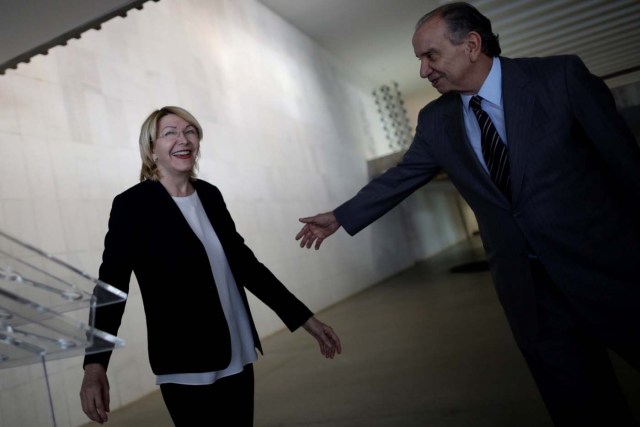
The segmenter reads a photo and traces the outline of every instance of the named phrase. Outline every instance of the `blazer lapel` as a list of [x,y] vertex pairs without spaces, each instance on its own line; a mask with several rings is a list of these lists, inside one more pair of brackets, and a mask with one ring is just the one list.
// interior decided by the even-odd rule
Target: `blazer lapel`
[[147,180],[146,182],[152,195],[150,199],[155,206],[159,218],[166,223],[162,225],[168,225],[165,232],[172,235],[176,241],[189,241],[190,244],[200,245],[204,249],[202,243],[191,227],[178,206],[173,200],[171,196],[160,182]]
[[224,216],[221,211],[224,205],[220,203],[219,197],[216,196],[215,192],[211,192],[210,187],[204,185],[202,181],[198,179],[193,184],[197,191],[202,205],[209,220],[218,238],[223,246],[224,248],[227,241],[227,232],[220,219]]

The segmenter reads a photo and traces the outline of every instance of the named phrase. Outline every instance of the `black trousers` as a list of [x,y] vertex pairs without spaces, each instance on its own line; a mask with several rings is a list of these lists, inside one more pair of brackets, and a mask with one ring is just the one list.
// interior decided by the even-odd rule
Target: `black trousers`
[[247,427],[253,426],[254,409],[254,377],[253,366],[249,363],[242,372],[228,377],[224,377],[209,385],[160,384],[161,391],[165,404],[176,427],[220,426]]
[[[532,260],[532,270],[536,291],[539,334],[534,344],[528,348],[521,348],[548,410],[556,426],[614,426],[618,427],[639,425],[634,419],[623,394],[608,354],[608,343],[593,335],[557,288],[539,261]],[[637,344],[629,347],[616,349],[620,355],[638,368],[640,361],[638,357],[639,346]]]

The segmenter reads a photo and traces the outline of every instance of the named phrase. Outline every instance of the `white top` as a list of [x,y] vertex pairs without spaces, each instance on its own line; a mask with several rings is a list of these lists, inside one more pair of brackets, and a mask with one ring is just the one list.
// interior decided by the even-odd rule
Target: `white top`
[[[201,241],[207,253],[222,306],[229,328],[231,340],[231,361],[228,367],[219,371],[200,373],[185,373],[162,375],[156,376],[156,384],[173,383],[191,385],[202,385],[211,384],[220,378],[236,374],[242,371],[244,366],[257,360],[257,354],[248,315],[242,300],[222,246],[205,212],[198,195],[196,191],[192,195],[184,197],[172,197],[194,232]],[[202,331],[205,336],[206,331]]]

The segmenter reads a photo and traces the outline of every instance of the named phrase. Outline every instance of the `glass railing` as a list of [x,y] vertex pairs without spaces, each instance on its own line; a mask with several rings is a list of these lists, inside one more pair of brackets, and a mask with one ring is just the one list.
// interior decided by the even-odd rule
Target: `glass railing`
[[68,263],[0,230],[0,369],[114,349],[125,345],[122,339],[93,328],[93,320],[96,307],[125,301],[127,294],[91,276]]

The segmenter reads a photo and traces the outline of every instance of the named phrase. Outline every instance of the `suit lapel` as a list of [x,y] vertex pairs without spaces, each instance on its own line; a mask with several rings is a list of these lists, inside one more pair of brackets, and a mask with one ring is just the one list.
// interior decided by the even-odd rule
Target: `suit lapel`
[[461,160],[463,168],[468,171],[486,176],[487,182],[492,184],[490,179],[484,170],[477,157],[470,143],[466,134],[462,110],[462,106],[458,96],[456,96],[456,105],[452,105],[444,116],[444,134],[450,136],[451,146],[457,152],[457,157]]
[[506,132],[508,142],[512,184],[512,195],[513,205],[517,203],[519,197],[528,155],[531,145],[530,137],[535,134],[533,127],[534,121],[534,109],[535,97],[532,90],[527,90],[529,83],[529,77],[510,59],[501,57],[502,73],[502,93]]

